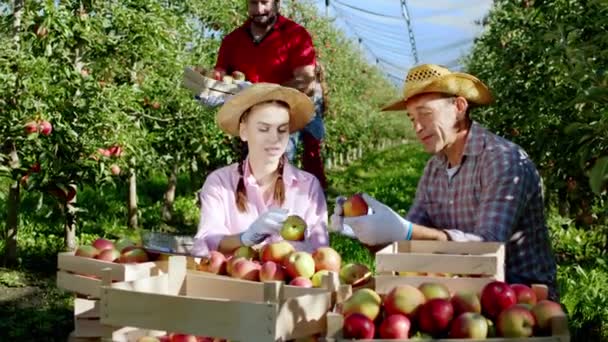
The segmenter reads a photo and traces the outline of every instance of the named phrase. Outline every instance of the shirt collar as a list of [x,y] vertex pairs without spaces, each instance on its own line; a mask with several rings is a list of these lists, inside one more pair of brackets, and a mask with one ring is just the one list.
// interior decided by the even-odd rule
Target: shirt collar
[[[287,21],[287,19],[281,15],[277,13],[277,17],[273,26],[260,40],[258,43],[260,43],[274,31],[281,29],[283,25],[284,26]],[[253,35],[251,31],[251,19],[247,19],[245,23],[244,23],[242,27],[251,39],[254,40]]]
[[[463,156],[476,156],[482,153],[485,147],[486,141],[486,132],[480,124],[475,121],[473,121],[470,128],[465,145]],[[438,156],[439,161],[445,166],[447,167],[448,162],[446,154],[441,153]]]
[[[293,185],[297,181],[297,177],[294,169],[295,167],[288,162],[285,157],[285,163],[283,169],[283,180],[286,185]],[[257,187],[257,182],[255,178],[250,169],[248,156],[243,162],[243,177],[245,184],[250,185],[256,185]]]

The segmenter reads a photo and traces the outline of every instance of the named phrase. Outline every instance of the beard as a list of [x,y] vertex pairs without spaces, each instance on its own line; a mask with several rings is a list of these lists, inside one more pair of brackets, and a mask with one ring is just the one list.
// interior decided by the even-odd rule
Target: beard
[[276,12],[272,12],[264,15],[251,16],[250,18],[253,25],[261,29],[266,29],[272,25],[273,25],[278,14]]

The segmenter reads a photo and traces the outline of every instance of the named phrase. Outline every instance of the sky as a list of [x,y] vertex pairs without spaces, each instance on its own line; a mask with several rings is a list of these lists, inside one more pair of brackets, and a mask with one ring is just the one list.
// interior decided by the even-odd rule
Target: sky
[[[471,48],[475,37],[482,33],[483,28],[474,22],[483,18],[491,8],[492,0],[406,0],[419,63],[416,63],[410,41],[408,27],[404,17],[400,0],[330,0],[328,11],[329,17],[334,20],[335,25],[356,41],[361,40],[360,46],[370,62],[379,66],[396,85],[401,86],[408,69],[416,64],[429,63],[440,64],[456,70],[463,68],[459,58],[467,55]],[[321,14],[326,14],[325,0],[314,0]]]

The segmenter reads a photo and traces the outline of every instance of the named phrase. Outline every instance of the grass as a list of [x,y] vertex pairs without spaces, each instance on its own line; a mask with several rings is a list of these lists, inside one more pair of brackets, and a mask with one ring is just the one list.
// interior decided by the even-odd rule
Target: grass
[[[47,198],[42,199],[26,193],[23,199],[19,243],[21,253],[20,266],[13,269],[0,269],[0,335],[0,341],[64,341],[73,327],[72,307],[73,296],[57,289],[55,285],[56,255],[62,248],[62,222],[60,210]],[[608,341],[608,294],[605,288],[608,281],[606,226],[585,227],[576,226],[573,221],[558,216],[554,210],[549,210],[548,220],[555,254],[558,261],[558,278],[562,302],[569,312],[572,341]],[[330,170],[328,174],[331,184],[327,197],[330,213],[333,209],[335,196],[366,192],[404,215],[412,202],[417,182],[428,157],[416,144],[407,144],[367,155],[362,159],[342,169]],[[78,240],[88,242],[98,236],[116,237],[125,233],[125,189],[108,186],[100,189],[84,189],[79,195],[79,200],[86,211],[80,215]],[[160,202],[164,188],[164,177],[154,176],[140,182],[140,199],[141,221],[146,229],[168,229],[182,233],[192,232],[198,220],[198,212],[193,195],[194,189],[188,179],[181,179],[177,194],[175,222],[169,227],[163,225],[160,219]],[[373,269],[373,254],[356,241],[342,236],[331,234],[331,244],[343,257],[345,262],[361,262]],[[5,214],[5,194],[0,193],[0,216]]]

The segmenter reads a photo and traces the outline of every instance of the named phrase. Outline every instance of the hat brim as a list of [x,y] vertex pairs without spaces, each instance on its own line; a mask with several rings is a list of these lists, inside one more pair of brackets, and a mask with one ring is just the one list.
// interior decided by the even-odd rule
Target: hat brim
[[458,96],[462,96],[469,101],[478,105],[485,105],[490,104],[493,100],[491,93],[485,84],[475,77],[471,75],[463,73],[452,73],[430,80],[430,81],[405,90],[402,98],[383,107],[380,111],[397,111],[406,110],[408,100],[417,95],[436,92]]
[[311,99],[303,93],[293,88],[284,87],[276,84],[262,83],[257,83],[243,90],[232,97],[221,107],[216,116],[216,121],[221,130],[230,135],[235,136],[239,136],[239,126],[242,115],[253,106],[263,103],[273,101],[280,101],[284,102],[289,106],[290,118],[289,125],[290,133],[300,130],[306,126],[314,117],[314,105]]

